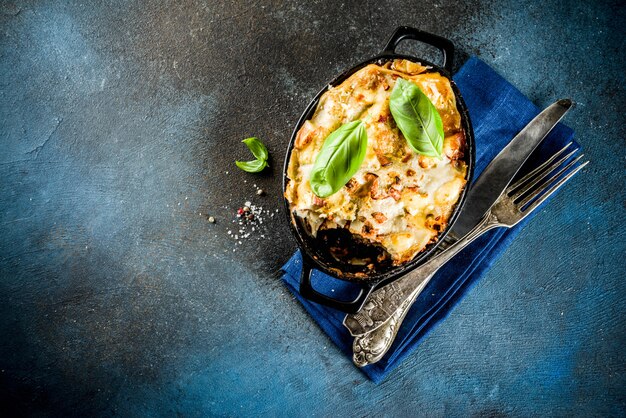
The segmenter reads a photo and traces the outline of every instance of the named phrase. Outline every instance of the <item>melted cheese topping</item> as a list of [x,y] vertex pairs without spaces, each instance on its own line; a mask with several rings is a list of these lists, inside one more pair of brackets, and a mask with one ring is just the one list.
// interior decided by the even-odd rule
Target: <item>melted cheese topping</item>
[[[297,135],[288,168],[289,180],[285,194],[293,212],[308,223],[314,236],[320,228],[346,228],[354,234],[383,246],[391,256],[394,264],[400,264],[411,260],[443,231],[466,183],[466,165],[463,159],[465,140],[453,90],[448,79],[438,73],[427,73],[428,68],[406,60],[395,60],[382,65],[371,64],[358,71],[338,86],[329,88],[322,96],[314,116],[303,124]],[[312,193],[309,180],[314,161],[326,137],[341,125],[360,118],[365,123],[368,139],[365,161],[351,180],[338,192],[323,200]],[[414,82],[434,104],[443,119],[444,137],[443,156],[439,159],[416,155],[410,148],[395,123],[389,109],[389,97],[398,77]]]

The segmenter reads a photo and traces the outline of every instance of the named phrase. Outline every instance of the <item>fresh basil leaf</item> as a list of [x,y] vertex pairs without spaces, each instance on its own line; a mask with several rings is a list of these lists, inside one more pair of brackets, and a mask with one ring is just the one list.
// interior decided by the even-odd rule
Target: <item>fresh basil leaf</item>
[[310,185],[314,194],[321,198],[327,197],[335,193],[344,186],[359,169],[366,155],[367,141],[367,135],[364,122],[357,120],[352,122],[344,124],[327,136],[317,156],[311,172]]
[[442,121],[438,111],[425,94],[412,82],[399,78],[390,95],[390,111],[397,125],[412,149],[422,155],[432,157],[440,157],[442,153],[444,134]]
[[259,160],[268,160],[268,153],[267,149],[263,143],[256,137],[251,137],[241,141],[246,144],[246,145],[255,157]]
[[235,161],[236,165],[241,169],[247,172],[259,172],[268,166],[267,161],[269,155],[266,147],[258,138],[254,137],[250,137],[242,141],[249,149],[256,158],[256,160],[241,162],[243,161]]
[[237,161],[235,162],[238,167],[244,171],[253,173],[262,171],[267,165],[267,160],[254,160],[252,161]]

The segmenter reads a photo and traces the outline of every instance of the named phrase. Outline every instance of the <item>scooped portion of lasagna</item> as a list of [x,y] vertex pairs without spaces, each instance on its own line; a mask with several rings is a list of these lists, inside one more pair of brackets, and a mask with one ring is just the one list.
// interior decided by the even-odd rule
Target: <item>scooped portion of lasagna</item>
[[[338,86],[331,86],[321,97],[314,115],[303,124],[297,135],[288,166],[288,182],[285,194],[292,212],[303,221],[312,236],[329,229],[343,229],[362,240],[383,247],[389,255],[394,266],[410,261],[430,243],[436,241],[439,235],[447,226],[448,221],[466,183],[467,167],[464,158],[466,147],[465,137],[451,84],[447,78],[417,63],[405,60],[394,60],[381,65],[371,64],[359,70]],[[312,167],[326,137],[343,124],[358,119],[365,123],[368,141],[365,159],[358,171],[339,191],[324,199],[313,194],[309,181]],[[432,102],[442,119],[444,134],[443,152],[440,158],[418,155],[410,148],[391,115],[389,104],[390,95],[399,77],[416,84]]]

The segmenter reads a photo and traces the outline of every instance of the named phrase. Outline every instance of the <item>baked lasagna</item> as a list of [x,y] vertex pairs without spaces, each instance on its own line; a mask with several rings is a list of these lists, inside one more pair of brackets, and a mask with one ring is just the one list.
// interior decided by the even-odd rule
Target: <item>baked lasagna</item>
[[[359,70],[339,85],[330,87],[321,97],[314,115],[302,125],[297,134],[288,165],[288,182],[285,195],[293,215],[299,217],[312,237],[324,231],[341,229],[359,240],[384,249],[392,265],[400,265],[411,260],[431,243],[437,241],[439,235],[446,227],[455,206],[466,184],[467,168],[464,157],[466,146],[465,137],[450,80],[437,72],[431,72],[429,68],[408,60],[396,59],[380,65],[370,64]],[[313,194],[309,181],[314,162],[327,136],[342,125],[358,119],[365,123],[368,141],[365,159],[356,174],[337,192],[323,199]],[[389,100],[392,90],[399,77],[416,84],[434,105],[442,119],[444,132],[443,153],[439,158],[419,155],[412,150],[395,123],[390,111]]]

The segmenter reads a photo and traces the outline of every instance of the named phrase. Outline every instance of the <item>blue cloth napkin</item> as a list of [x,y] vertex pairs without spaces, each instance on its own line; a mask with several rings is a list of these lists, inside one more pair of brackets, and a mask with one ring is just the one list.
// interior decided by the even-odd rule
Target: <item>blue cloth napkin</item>
[[[427,286],[406,317],[392,347],[381,361],[361,369],[370,379],[377,383],[402,362],[434,327],[450,313],[452,309],[468,292],[471,286],[480,279],[530,219],[532,215],[516,227],[508,230],[498,229],[485,234],[443,267]],[[474,129],[476,144],[476,162],[475,179],[499,152],[540,110],[514,87],[478,58],[471,57],[454,77],[468,108]],[[345,314],[302,298],[298,292],[301,267],[301,255],[299,250],[283,267],[285,283],[317,323],[346,354],[351,357],[353,339],[342,324]],[[524,167],[526,171],[536,166],[548,156],[572,140],[574,131],[560,123],[542,143]],[[338,298],[351,299],[355,292],[354,285],[330,277],[315,270],[312,279],[313,285],[318,291]]]

